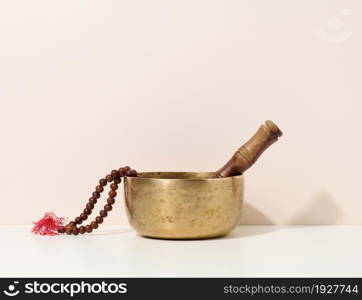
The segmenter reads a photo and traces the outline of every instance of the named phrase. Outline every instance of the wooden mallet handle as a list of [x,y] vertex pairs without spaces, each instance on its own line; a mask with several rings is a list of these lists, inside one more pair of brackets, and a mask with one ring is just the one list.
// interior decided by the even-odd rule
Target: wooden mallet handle
[[270,146],[277,141],[280,136],[282,136],[282,132],[273,121],[267,120],[264,125],[263,123],[254,135],[243,145],[237,150],[229,161],[220,169],[211,176],[215,178],[224,177],[228,177],[242,174],[255,163],[262,153]]

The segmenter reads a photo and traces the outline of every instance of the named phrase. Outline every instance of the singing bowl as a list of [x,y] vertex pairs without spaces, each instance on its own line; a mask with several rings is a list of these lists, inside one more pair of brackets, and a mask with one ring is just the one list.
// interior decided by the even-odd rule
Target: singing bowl
[[244,179],[242,175],[223,178],[208,178],[211,173],[203,172],[146,172],[138,174],[138,177],[125,177],[124,186],[126,209],[129,223],[141,236],[164,239],[194,239],[213,238],[226,235],[237,226],[240,217],[243,199]]

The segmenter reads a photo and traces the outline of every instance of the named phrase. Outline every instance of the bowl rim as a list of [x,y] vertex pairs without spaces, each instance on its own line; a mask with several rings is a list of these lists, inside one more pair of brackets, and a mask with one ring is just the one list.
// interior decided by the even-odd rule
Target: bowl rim
[[[237,175],[228,177],[218,178],[168,178],[146,177],[133,177],[125,176],[125,178],[133,180],[143,180],[162,181],[166,180],[169,181],[220,181],[224,181],[231,180],[234,178],[243,178],[244,176],[242,173],[241,175]],[[137,173],[140,175],[144,174],[157,173],[180,174],[206,174],[204,175],[215,173],[213,172],[200,172],[194,171],[190,172],[184,171],[149,171],[147,172],[141,172]]]

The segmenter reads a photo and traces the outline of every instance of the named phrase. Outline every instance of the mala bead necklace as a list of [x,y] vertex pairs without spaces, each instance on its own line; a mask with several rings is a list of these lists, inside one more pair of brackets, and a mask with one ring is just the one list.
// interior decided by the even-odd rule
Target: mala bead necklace
[[[80,234],[89,233],[98,228],[99,226],[107,216],[108,212],[112,210],[112,206],[115,202],[115,198],[117,194],[118,184],[121,183],[121,178],[125,176],[132,177],[137,177],[137,171],[132,169],[128,166],[125,167],[122,167],[118,170],[112,170],[110,174],[107,175],[99,180],[99,185],[97,185],[85,208],[81,214],[72,221],[66,225],[59,228],[57,233],[65,233],[69,235],[76,235]],[[105,187],[110,182],[110,190],[108,194],[107,204],[105,204],[103,208],[99,213],[99,214],[90,224],[86,225],[78,226],[88,219],[91,214],[93,209]]]
[[[67,224],[63,226],[64,218],[58,218],[52,213],[46,213],[42,219],[34,223],[33,233],[43,235],[53,235],[60,234],[75,235],[89,233],[98,228],[100,224],[102,224],[104,219],[112,209],[112,206],[115,202],[115,198],[117,195],[118,184],[121,184],[121,178],[126,176],[131,177],[137,177],[137,171],[127,166],[119,168],[119,170],[112,170],[111,173],[100,179],[98,184],[88,201],[85,208],[81,214]],[[110,183],[110,190],[108,194],[109,196],[105,205],[96,218],[87,225],[81,225],[92,213],[93,209],[105,188],[108,183]]]

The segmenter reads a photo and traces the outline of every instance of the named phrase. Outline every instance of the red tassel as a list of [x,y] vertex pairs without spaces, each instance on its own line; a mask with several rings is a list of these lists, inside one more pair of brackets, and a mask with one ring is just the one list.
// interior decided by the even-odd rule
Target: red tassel
[[32,233],[36,234],[53,236],[58,234],[58,229],[62,226],[64,226],[64,218],[60,218],[55,215],[55,214],[51,212],[46,212],[43,218],[36,222],[33,222],[34,226],[32,229]]

